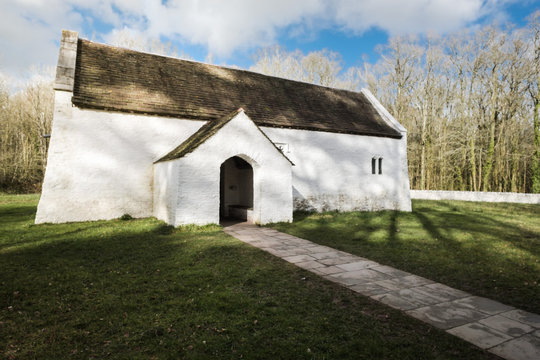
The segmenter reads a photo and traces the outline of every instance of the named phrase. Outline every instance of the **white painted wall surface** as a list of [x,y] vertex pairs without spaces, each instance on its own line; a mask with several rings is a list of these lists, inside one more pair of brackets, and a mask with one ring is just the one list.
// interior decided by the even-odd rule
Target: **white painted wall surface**
[[161,117],[81,109],[72,106],[71,101],[72,92],[55,91],[55,109],[49,153],[42,194],[37,210],[36,223],[50,222],[54,223],[118,218],[127,213],[135,217],[143,217],[152,216],[153,210],[152,188],[153,176],[152,163],[182,142],[200,127],[204,122]]
[[215,134],[198,147],[194,152],[188,154],[183,157],[169,162],[178,164],[178,194],[174,225],[219,223],[220,179],[220,165],[232,156],[239,156],[248,162],[253,168],[253,221],[262,224],[281,221],[292,221],[292,197],[291,164],[259,130],[244,113],[240,113],[225,125]]
[[[81,109],[71,106],[71,92],[56,91],[54,120],[43,190],[36,217],[36,223],[50,222],[54,223],[118,218],[126,213],[136,217],[156,216],[170,223],[174,217],[176,223],[201,223],[206,210],[212,212],[208,222],[216,222],[219,215],[219,208],[210,210],[209,204],[192,204],[188,193],[181,192],[182,187],[203,192],[208,188],[219,202],[219,165],[229,157],[234,156],[243,148],[257,164],[272,164],[274,157],[266,155],[277,150],[270,144],[260,147],[248,139],[258,131],[256,127],[246,132],[242,126],[232,126],[224,132],[230,137],[215,144],[210,140],[200,147],[213,146],[224,150],[207,158],[192,153],[185,158],[190,161],[179,163],[177,169],[158,166],[154,169],[153,163],[181,143],[201,127],[205,122],[161,117]],[[274,128],[261,128],[273,142],[287,143],[289,152],[285,154],[296,164],[292,167],[292,185],[287,175],[291,170],[280,166],[271,166],[266,170],[258,172],[254,163],[254,181],[267,189],[263,196],[254,188],[254,201],[270,209],[285,208],[286,214],[292,201],[275,184],[278,178],[281,184],[292,189],[295,209],[331,210],[336,208],[341,211],[391,209],[410,211],[410,199],[406,157],[406,140],[311,131]],[[153,184],[155,172],[157,181],[167,181],[171,173],[179,173],[175,187],[182,204],[189,204],[180,216],[172,206],[170,200],[174,195],[167,186]],[[253,209],[258,222],[265,223],[284,219],[278,210],[266,213]],[[383,157],[383,175],[371,175],[371,160],[374,156]],[[218,163],[217,167],[208,172],[200,171],[201,167]],[[200,177],[188,178],[197,169]]]
[[[295,165],[293,169],[293,192],[295,209],[306,209],[320,211],[333,210],[339,211],[394,209],[405,211],[411,211],[406,154],[406,138],[398,139],[289,129],[265,128],[261,129],[275,142],[288,144],[288,156]],[[372,174],[371,161],[373,157],[383,157],[383,175]]]
[[515,203],[536,204],[540,204],[540,194],[511,193],[507,192],[483,192],[461,191],[449,191],[427,190],[411,190],[411,198],[414,199],[437,200],[456,200],[467,201],[490,202],[502,202]]
[[161,219],[170,224],[174,223],[175,219],[175,212],[177,204],[176,200],[178,197],[178,188],[179,170],[178,163],[168,161],[170,162],[162,162],[154,164],[153,203],[153,214],[156,218]]

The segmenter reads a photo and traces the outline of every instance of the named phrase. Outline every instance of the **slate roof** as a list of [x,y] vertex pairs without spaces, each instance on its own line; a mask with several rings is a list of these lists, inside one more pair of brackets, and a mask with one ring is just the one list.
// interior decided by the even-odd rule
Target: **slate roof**
[[[220,130],[220,129],[237,115],[245,110],[241,108],[217,120],[209,121],[182,143],[166,155],[159,159],[155,163],[177,159],[182,157],[192,152],[212,136]],[[264,132],[260,131],[261,133],[281,154],[286,159],[293,165],[295,165],[290,160],[267,136]]]
[[401,138],[400,132],[386,123],[364,94],[314,85],[245,71],[150,54],[96,43],[82,39],[78,39],[77,54],[72,102],[78,107],[160,115],[187,119],[206,120],[219,120],[241,106],[258,126],[289,128]]

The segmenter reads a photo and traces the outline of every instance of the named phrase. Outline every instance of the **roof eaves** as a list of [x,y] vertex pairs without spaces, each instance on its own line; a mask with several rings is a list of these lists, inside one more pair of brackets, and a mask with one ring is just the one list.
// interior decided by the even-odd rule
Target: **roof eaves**
[[[334,129],[326,129],[314,126],[305,126],[277,125],[272,123],[260,122],[256,126],[263,127],[299,130],[314,131],[346,134],[368,136],[401,139],[402,135],[398,133],[394,133],[361,131],[353,131]],[[114,111],[122,113],[137,114],[157,116],[173,118],[179,118],[178,114],[174,112],[158,111],[149,111],[129,110],[115,107],[94,105],[93,104],[75,96],[72,96],[72,104],[81,109],[87,109],[107,111]],[[181,116],[182,119],[214,122],[213,121],[220,119],[214,116],[203,116],[199,115],[195,116],[191,116],[186,113]]]
[[261,123],[257,126],[261,127],[276,128],[283,129],[300,130],[321,132],[342,134],[357,135],[365,136],[382,137],[388,138],[401,139],[402,135],[396,132],[396,133],[373,132],[365,131],[353,131],[333,129],[326,129],[314,127],[306,126],[282,126],[269,123]]

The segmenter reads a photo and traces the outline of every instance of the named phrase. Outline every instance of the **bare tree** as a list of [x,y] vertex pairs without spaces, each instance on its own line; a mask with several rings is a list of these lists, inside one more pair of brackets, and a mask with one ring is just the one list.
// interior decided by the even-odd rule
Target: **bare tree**
[[142,34],[126,28],[113,32],[107,41],[112,45],[139,51],[147,52],[155,54],[185,59],[191,59],[191,57],[182,51],[179,53],[178,49],[173,46],[171,42],[164,42],[158,38],[149,38]]
[[531,167],[531,174],[532,182],[531,191],[534,193],[540,193],[540,10],[534,13],[530,18],[529,23],[529,28],[532,44],[527,63],[528,67],[527,88],[533,107],[533,127],[534,145],[532,162]]
[[43,136],[50,133],[53,111],[54,96],[52,88],[52,69],[34,69],[34,74],[23,89],[10,96],[6,84],[0,92],[0,105],[2,109],[0,113],[0,176],[0,188],[13,191],[34,191],[39,189],[43,176],[46,164],[48,140]]
[[331,87],[347,89],[348,90],[357,90],[360,83],[359,70],[353,67],[342,73],[342,63],[341,56],[337,53],[324,49],[320,51],[312,52],[305,54],[298,50],[289,52],[278,46],[264,48],[260,50],[255,54],[254,63],[250,68],[251,71],[259,72],[264,74]]
[[[409,131],[408,153],[411,187],[421,189],[449,189],[495,191],[536,191],[534,177],[539,171],[539,151],[538,98],[539,54],[530,48],[538,49],[538,25],[530,25],[528,33],[522,29],[486,27],[475,31],[463,31],[442,39],[428,36],[423,38],[395,37],[381,51],[381,58],[377,64],[365,66],[360,73],[363,80],[382,102]],[[532,100],[533,106],[527,104]]]

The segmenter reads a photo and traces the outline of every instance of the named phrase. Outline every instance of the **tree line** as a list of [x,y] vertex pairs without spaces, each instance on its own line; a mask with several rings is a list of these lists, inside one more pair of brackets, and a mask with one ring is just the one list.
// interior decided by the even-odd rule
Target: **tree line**
[[484,191],[540,192],[540,142],[539,101],[540,39],[538,26],[530,29],[502,30],[490,26],[474,32],[461,32],[446,38],[429,37],[421,43],[414,39],[392,38],[384,51],[381,62],[364,73],[368,80],[368,86],[409,131],[408,157],[411,186],[416,189],[438,189]]
[[[408,131],[408,155],[410,184],[413,189],[527,192],[540,193],[540,11],[531,16],[527,25],[521,28],[510,26],[487,26],[479,29],[460,31],[443,37],[432,35],[421,37],[405,36],[391,37],[387,44],[379,48],[380,58],[374,65],[366,62],[361,66],[345,68],[340,54],[326,50],[305,54],[298,50],[290,52],[278,47],[265,48],[256,53],[251,70],[276,76],[355,91],[367,87]],[[45,170],[48,139],[42,136],[50,133],[54,99],[51,77],[36,77],[20,90],[11,95],[11,84],[5,79],[0,78],[0,190],[24,192],[39,191]],[[169,55],[176,55],[170,44],[161,44],[157,41],[144,41],[121,32],[112,43],[116,45]]]
[[35,192],[40,190],[43,179],[47,159],[48,139],[44,135],[50,134],[53,114],[54,100],[50,70],[48,74],[44,75],[36,73],[27,84],[11,95],[13,83],[4,78],[0,77],[0,191],[11,192]]
[[444,37],[430,35],[423,37],[393,37],[380,50],[380,60],[374,64],[365,63],[363,67],[351,67],[341,72],[342,64],[339,54],[327,50],[305,54],[298,51],[288,52],[278,47],[260,50],[252,70],[302,81],[354,91],[366,86],[408,131],[408,158],[411,189],[527,192],[540,193],[540,89],[540,12],[536,12],[524,28],[487,26],[480,29],[457,32]]

